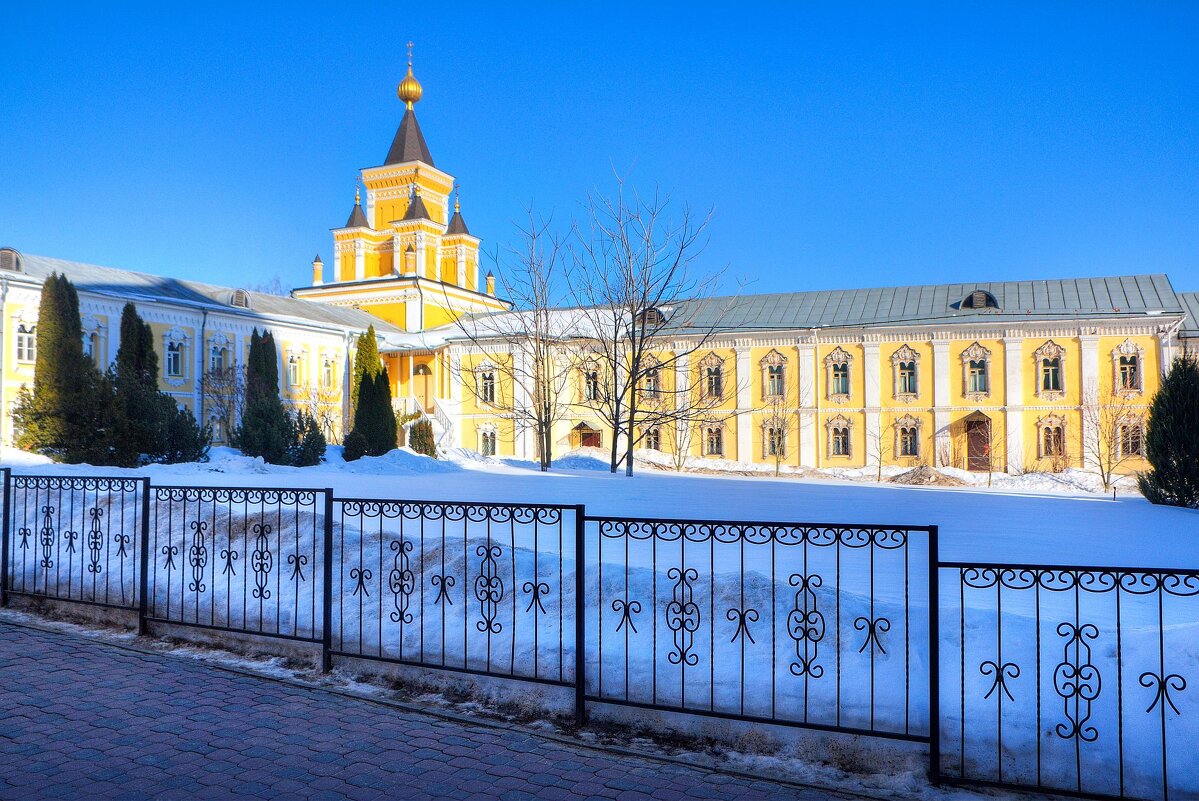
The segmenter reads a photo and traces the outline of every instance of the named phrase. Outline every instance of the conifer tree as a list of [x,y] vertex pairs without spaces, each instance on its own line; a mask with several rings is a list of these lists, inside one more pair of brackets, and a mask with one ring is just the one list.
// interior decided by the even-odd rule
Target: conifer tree
[[119,435],[114,443],[114,463],[124,466],[135,466],[143,456],[158,451],[165,436],[157,383],[159,361],[153,346],[153,336],[149,325],[143,322],[132,303],[127,303],[123,309],[120,327],[120,340],[113,374]]
[[362,376],[367,375],[373,378],[383,371],[383,365],[378,352],[376,334],[372,324],[365,333],[361,334],[358,338],[351,385],[351,419],[355,419],[357,413]]
[[42,287],[37,332],[37,351],[34,387],[20,392],[13,417],[19,431],[17,442],[19,447],[45,454],[61,461],[107,463],[113,435],[114,416],[111,401],[111,385],[82,350],[82,334],[77,291],[66,277],[55,273],[48,278]]
[[1146,456],[1153,469],[1140,475],[1138,481],[1141,492],[1153,503],[1194,508],[1199,508],[1199,363],[1191,354],[1176,358],[1153,400],[1146,430]]
[[243,453],[252,456],[261,456],[266,462],[274,464],[290,464],[290,447],[296,439],[293,424],[283,406],[279,393],[279,381],[277,353],[272,334],[266,331],[260,336],[256,329],[252,333],[251,343],[247,361],[246,392],[245,408],[237,437],[238,444]]
[[373,377],[365,370],[360,379],[357,408],[352,432],[345,440],[345,458],[351,461],[364,455],[377,456],[383,455],[396,447],[397,437],[396,418],[392,408],[389,376],[386,369],[382,367]]
[[431,423],[428,419],[421,419],[411,424],[408,434],[409,446],[413,451],[435,458],[437,457],[436,446]]

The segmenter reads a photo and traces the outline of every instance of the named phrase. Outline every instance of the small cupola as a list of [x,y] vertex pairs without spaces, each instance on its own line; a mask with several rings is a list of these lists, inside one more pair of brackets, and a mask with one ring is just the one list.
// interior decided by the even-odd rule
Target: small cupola
[[420,193],[420,189],[419,185],[414,184],[413,189],[413,193],[407,210],[403,218],[404,221],[419,220],[427,220],[431,219]]
[[358,227],[369,228],[367,219],[361,205],[360,189],[356,187],[355,199],[355,203],[347,222],[344,228],[354,228]]
[[447,236],[451,235],[462,234],[469,235],[469,231],[460,212],[460,198],[456,193],[453,213],[448,223],[446,233]]
[[0,248],[0,270],[19,272],[22,270],[22,260],[21,255],[17,250],[8,247]]

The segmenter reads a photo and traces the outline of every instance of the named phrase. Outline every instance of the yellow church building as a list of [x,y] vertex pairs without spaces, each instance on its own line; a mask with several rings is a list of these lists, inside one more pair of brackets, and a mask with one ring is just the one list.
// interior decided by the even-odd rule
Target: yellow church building
[[[816,468],[923,464],[999,472],[1085,466],[1096,446],[1098,406],[1118,407],[1120,417],[1111,428],[1127,470],[1142,468],[1143,418],[1164,371],[1178,352],[1199,346],[1199,293],[1176,293],[1164,274],[990,282],[707,298],[688,313],[689,328],[672,332],[668,322],[657,352],[671,366],[653,380],[706,395],[705,417],[680,430],[641,431],[641,448],[666,453],[683,446],[695,458]],[[85,348],[101,367],[115,359],[121,306],[131,300],[154,330],[162,371],[160,387],[214,428],[215,441],[225,442],[232,421],[207,390],[213,378],[244,363],[251,330],[269,328],[279,345],[281,392],[289,403],[319,413],[334,441],[343,431],[355,340],[373,324],[399,413],[429,415],[441,446],[535,459],[534,433],[517,424],[511,405],[498,404],[495,398],[527,399],[528,391],[492,362],[512,355],[501,336],[485,343],[455,322],[467,314],[499,321],[515,313],[496,293],[494,276],[480,274],[479,239],[470,232],[456,198],[454,177],[436,166],[415,114],[423,92],[410,61],[398,91],[405,110],[382,165],[361,170],[361,188],[344,226],[334,228],[331,264],[314,259],[311,284],[285,297],[66,261],[0,248],[0,441],[13,443],[12,407],[21,386],[32,382],[40,285],[53,272],[65,274],[79,289]],[[569,410],[553,431],[556,453],[577,446],[609,447],[612,434],[596,413],[588,369],[572,361],[561,400]],[[695,329],[708,330],[697,348]]]

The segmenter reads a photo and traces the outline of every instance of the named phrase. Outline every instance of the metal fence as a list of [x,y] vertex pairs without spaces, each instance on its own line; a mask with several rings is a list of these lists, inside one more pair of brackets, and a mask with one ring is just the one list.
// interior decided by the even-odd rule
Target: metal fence
[[1066,566],[941,563],[942,656],[940,757],[932,767],[944,778],[1100,796],[1168,799],[1199,797],[1199,754],[1194,745],[1199,734],[1199,700],[1188,690],[1199,654],[1199,572]]
[[1199,572],[1173,570],[940,562],[936,527],[588,517],[583,506],[336,498],[330,489],[152,486],[147,478],[15,476],[3,468],[0,601],[25,596],[136,611],[141,632],[152,621],[320,644],[326,671],[335,657],[366,659],[571,688],[579,721],[591,702],[928,742],[933,780],[1059,791],[1087,796],[1157,799],[1199,798],[1199,700],[1188,687],[1199,664]]
[[936,528],[601,517],[588,519],[586,616],[595,668],[586,681],[590,700],[758,721],[920,740],[928,739],[928,580],[936,539]]

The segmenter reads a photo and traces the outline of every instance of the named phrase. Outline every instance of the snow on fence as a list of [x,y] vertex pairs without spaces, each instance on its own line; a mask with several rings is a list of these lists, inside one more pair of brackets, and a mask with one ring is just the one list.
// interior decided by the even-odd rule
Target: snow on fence
[[0,605],[12,594],[136,611],[142,632],[150,621],[319,643],[326,671],[338,655],[572,687],[580,720],[589,701],[928,742],[933,780],[1057,790],[1091,796],[1157,799],[1199,798],[1199,699],[1187,688],[1199,665],[1199,573],[1189,571],[939,562],[936,527],[587,517],[582,506],[334,498],[331,490],[153,486],[144,478],[15,476],[0,468],[4,488],[0,545]]
[[1199,572],[1054,566],[942,563],[940,567],[941,647],[939,760],[933,765],[942,777],[1098,796],[1171,799],[1199,797],[1199,698],[1187,690],[1199,664]]

